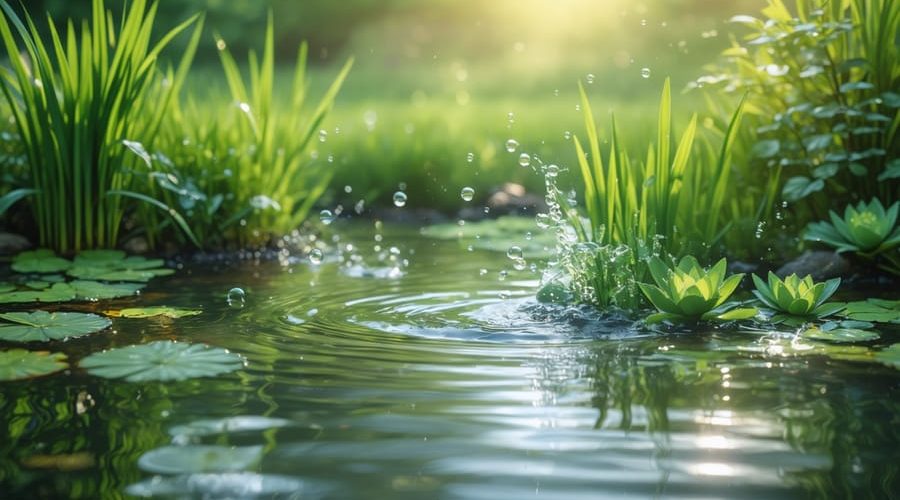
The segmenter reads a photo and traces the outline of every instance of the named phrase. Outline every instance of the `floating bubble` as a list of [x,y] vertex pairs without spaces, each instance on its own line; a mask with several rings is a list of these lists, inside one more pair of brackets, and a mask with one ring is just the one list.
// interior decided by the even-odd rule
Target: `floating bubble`
[[565,140],[570,140],[572,136],[571,132],[569,131],[565,131],[563,135]]
[[523,258],[523,251],[521,247],[513,245],[509,248],[507,252],[507,257],[514,260]]
[[514,139],[508,139],[505,144],[505,147],[507,151],[511,153],[515,152],[519,145],[518,141]]
[[552,165],[547,166],[545,173],[548,177],[554,178],[558,176],[559,171],[559,167],[554,164],[550,164]]
[[407,202],[407,195],[402,191],[396,191],[393,196],[393,202],[396,207],[404,207]]
[[344,188],[344,192],[348,194],[352,193],[353,190],[351,185],[345,185]]
[[474,153],[470,152],[466,155],[466,159],[468,163],[472,163],[474,161],[475,157]]
[[226,301],[228,306],[232,308],[239,309],[244,307],[246,299],[246,295],[243,289],[236,287],[229,290],[226,296]]
[[319,216],[322,223],[326,225],[330,225],[333,221],[335,217],[333,213],[329,210],[325,209],[320,212]]
[[322,263],[323,258],[323,254],[321,250],[317,249],[313,249],[309,254],[308,258],[309,258],[310,263],[314,265],[318,265]]
[[460,195],[463,200],[467,202],[471,201],[474,197],[475,191],[473,188],[469,187],[464,187],[461,191]]
[[641,76],[646,79],[650,77],[651,73],[651,71],[649,68],[645,67],[641,69]]
[[586,82],[589,84],[593,84],[595,79],[595,75],[593,74],[587,74],[586,77]]
[[519,271],[526,269],[527,265],[526,260],[522,258],[518,258],[513,260],[513,268]]
[[523,167],[527,167],[530,166],[531,162],[531,156],[526,153],[521,153],[518,160],[519,165]]
[[325,129],[321,129],[319,132],[319,142],[326,142],[328,134],[328,133]]
[[484,268],[481,268],[479,271],[479,276],[485,276],[488,272],[488,270]]

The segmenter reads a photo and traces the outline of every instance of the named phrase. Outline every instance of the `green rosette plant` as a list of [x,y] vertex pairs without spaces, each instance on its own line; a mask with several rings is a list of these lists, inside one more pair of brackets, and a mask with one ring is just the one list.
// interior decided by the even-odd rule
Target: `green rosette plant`
[[880,265],[885,270],[900,275],[900,258],[892,252],[900,246],[900,229],[897,225],[898,211],[900,211],[900,202],[896,202],[886,210],[878,198],[874,198],[869,203],[859,202],[856,206],[847,205],[842,218],[833,211],[829,212],[831,223],[823,221],[809,224],[803,239],[823,243],[836,249],[838,253],[851,252],[867,259],[882,257],[889,263]]
[[675,268],[670,268],[658,257],[653,256],[648,263],[650,272],[656,284],[639,283],[640,289],[648,299],[660,312],[647,318],[648,324],[668,320],[687,323],[695,323],[701,320],[730,320],[745,319],[755,316],[758,311],[754,308],[744,308],[736,309],[737,303],[726,302],[736,289],[743,277],[743,273],[726,277],[727,259],[722,259],[709,269],[704,269],[693,256],[687,256],[681,259]]
[[767,309],[775,313],[771,320],[775,322],[782,322],[790,320],[819,319],[832,315],[844,309],[845,303],[827,303],[826,301],[835,293],[841,282],[840,278],[836,278],[823,282],[815,282],[809,274],[802,279],[795,274],[791,274],[783,280],[770,271],[767,282],[754,274],[752,278],[756,289],[752,292]]

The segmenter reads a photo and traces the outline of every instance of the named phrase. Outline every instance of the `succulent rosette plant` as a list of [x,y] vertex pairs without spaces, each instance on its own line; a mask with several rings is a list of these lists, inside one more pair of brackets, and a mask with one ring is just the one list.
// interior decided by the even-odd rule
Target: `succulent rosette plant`
[[869,258],[900,246],[900,229],[897,225],[898,211],[900,207],[900,202],[896,202],[886,210],[878,199],[874,199],[868,203],[860,202],[855,206],[847,205],[842,218],[833,211],[829,212],[831,223],[825,222],[810,223],[803,238],[813,241],[821,242],[833,247],[839,252],[855,252]]
[[752,292],[767,309],[775,313],[772,320],[778,322],[791,318],[796,319],[820,319],[834,314],[842,310],[847,305],[837,302],[826,302],[837,290],[841,281],[839,277],[823,282],[815,282],[809,274],[802,279],[793,273],[782,280],[773,273],[769,271],[767,282],[753,274],[752,278],[756,289]]
[[647,318],[648,323],[670,320],[679,322],[692,323],[702,320],[728,320],[745,319],[755,316],[758,311],[754,308],[735,309],[737,303],[726,302],[733,293],[743,278],[743,273],[726,277],[727,261],[723,258],[707,270],[702,267],[693,256],[685,256],[674,268],[670,268],[658,257],[651,258],[648,263],[655,285],[640,283],[639,287],[647,298],[660,312]]

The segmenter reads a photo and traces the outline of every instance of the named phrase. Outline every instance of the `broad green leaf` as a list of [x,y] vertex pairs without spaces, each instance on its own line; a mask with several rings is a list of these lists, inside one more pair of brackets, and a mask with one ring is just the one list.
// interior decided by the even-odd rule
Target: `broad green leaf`
[[54,303],[71,301],[76,299],[76,292],[68,283],[54,283],[53,285],[42,290],[34,290],[12,291],[4,293],[0,293],[0,304],[7,303]]
[[258,464],[263,454],[263,446],[228,446],[206,445],[190,445],[186,446],[166,446],[146,452],[138,459],[138,467],[147,472],[161,474],[175,474],[221,472],[235,472],[252,468]]
[[0,351],[0,381],[20,380],[50,374],[67,368],[66,357],[63,353],[51,353],[43,351],[30,351],[22,349],[14,349],[6,351]]
[[105,311],[106,316],[129,318],[147,318],[159,316],[163,316],[174,319],[198,315],[202,313],[202,310],[177,308],[162,306],[152,306],[141,308],[127,308],[119,310],[111,310]]
[[751,319],[755,317],[759,312],[756,308],[751,307],[749,308],[736,308],[716,316],[717,319],[725,321],[733,321]]
[[107,284],[94,281],[76,280],[68,284],[75,290],[78,299],[93,301],[133,296],[145,286],[141,284],[132,284],[128,283],[116,284]]
[[837,328],[826,331],[819,328],[812,328],[804,332],[803,337],[816,340],[823,340],[833,342],[845,343],[864,342],[878,339],[880,336],[877,332],[853,328]]
[[0,319],[7,323],[0,323],[0,340],[23,342],[61,340],[69,338],[82,336],[102,330],[110,326],[111,322],[107,319],[97,315],[84,313],[76,313],[37,311],[33,312],[16,312],[0,314]]
[[39,250],[27,251],[18,254],[14,259],[11,267],[15,271],[21,273],[55,273],[68,270],[72,265],[71,261],[58,257],[53,251],[46,249],[37,249]]
[[900,370],[900,343],[894,343],[889,347],[875,353],[874,357],[877,361]]
[[108,378],[123,378],[129,382],[183,380],[192,378],[212,376],[237,370],[243,366],[243,358],[220,348],[215,348],[202,344],[191,344],[168,341],[157,341],[143,345],[136,345],[105,351],[88,356],[80,362],[80,366],[93,375]]
[[874,299],[870,299],[866,301],[849,302],[841,315],[853,320],[886,323],[900,323],[900,301],[895,301]]

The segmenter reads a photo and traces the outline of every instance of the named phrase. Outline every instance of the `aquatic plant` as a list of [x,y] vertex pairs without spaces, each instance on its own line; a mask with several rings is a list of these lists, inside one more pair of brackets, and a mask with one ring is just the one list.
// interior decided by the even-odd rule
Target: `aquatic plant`
[[735,309],[737,303],[726,303],[727,299],[731,296],[743,278],[743,274],[732,275],[726,278],[727,259],[721,259],[708,270],[704,269],[693,256],[684,256],[673,269],[668,266],[658,257],[652,257],[648,263],[651,275],[656,284],[638,283],[640,289],[648,299],[660,312],[647,318],[649,323],[670,320],[691,323],[701,320],[726,320],[745,319],[755,316],[758,311],[754,308]]
[[42,376],[60,371],[68,367],[66,355],[61,353],[52,353],[44,351],[32,351],[21,349],[12,349],[5,351],[0,351],[0,381],[18,380]]
[[244,358],[221,348],[216,348],[203,344],[193,344],[168,341],[156,341],[146,344],[117,348],[92,354],[81,360],[79,365],[93,375],[106,378],[124,379],[130,382],[151,381],[177,381],[200,377],[207,377],[239,370],[244,365]]
[[[136,0],[126,8],[120,23],[114,23],[112,13],[105,10],[103,0],[93,0],[90,20],[82,24],[80,34],[70,20],[64,38],[60,35],[52,18],[48,18],[49,40],[44,40],[38,27],[26,12],[24,23],[5,1],[0,2],[4,15],[0,17],[0,32],[10,63],[0,82],[28,160],[30,204],[42,245],[62,252],[115,245],[128,206],[123,198],[147,200],[135,191],[135,157],[129,153],[122,141],[137,140],[151,144],[184,81],[198,42],[202,23],[199,16],[193,16],[151,43],[157,5]],[[175,72],[170,70],[163,75],[158,70],[158,56],[171,40],[193,24],[194,32]],[[174,210],[164,206],[163,217],[178,217]]]
[[791,274],[783,280],[770,271],[768,277],[768,284],[753,273],[752,278],[756,289],[752,292],[766,307],[777,314],[771,319],[778,321],[792,317],[799,318],[815,318],[820,319],[835,314],[846,306],[842,303],[825,303],[837,290],[841,280],[837,278],[817,283],[808,275],[802,279],[795,274]]
[[[804,199],[819,213],[828,201],[823,195],[810,199],[814,194],[828,192],[830,199],[878,196],[887,201],[895,200],[900,192],[900,163],[896,159],[900,151],[900,143],[897,139],[900,75],[896,62],[900,56],[896,35],[900,30],[900,3],[892,0],[852,0],[837,2],[796,0],[792,12],[782,0],[770,0],[759,18],[747,15],[736,16],[731,20],[748,28],[750,32],[740,41],[735,40],[722,54],[724,61],[709,68],[709,73],[696,81],[694,85],[715,91],[747,96],[746,112],[756,127],[747,138],[752,146],[747,152],[747,161],[741,161],[741,175],[755,184],[773,180],[780,185],[783,199],[791,203]],[[720,94],[710,100],[721,100]]]
[[248,59],[250,74],[249,83],[245,83],[241,69],[220,37],[216,41],[221,63],[229,90],[231,103],[198,113],[191,103],[173,113],[172,131],[159,149],[165,153],[157,163],[163,172],[156,194],[172,203],[186,207],[188,218],[203,246],[222,244],[221,238],[242,245],[266,243],[271,236],[281,237],[298,228],[327,187],[335,169],[323,158],[313,159],[311,155],[313,140],[320,137],[320,128],[353,64],[353,59],[347,61],[317,103],[310,106],[307,72],[307,44],[302,44],[299,49],[287,100],[280,99],[276,78],[273,17],[270,12],[261,59],[251,50]]
[[867,204],[861,201],[855,206],[847,205],[842,218],[833,211],[829,211],[831,223],[822,221],[809,224],[803,239],[823,243],[833,247],[839,252],[851,252],[867,259],[882,257],[888,262],[880,265],[883,269],[900,275],[900,257],[893,251],[900,246],[900,228],[897,224],[898,212],[900,208],[900,202],[896,202],[886,210],[876,197]]

